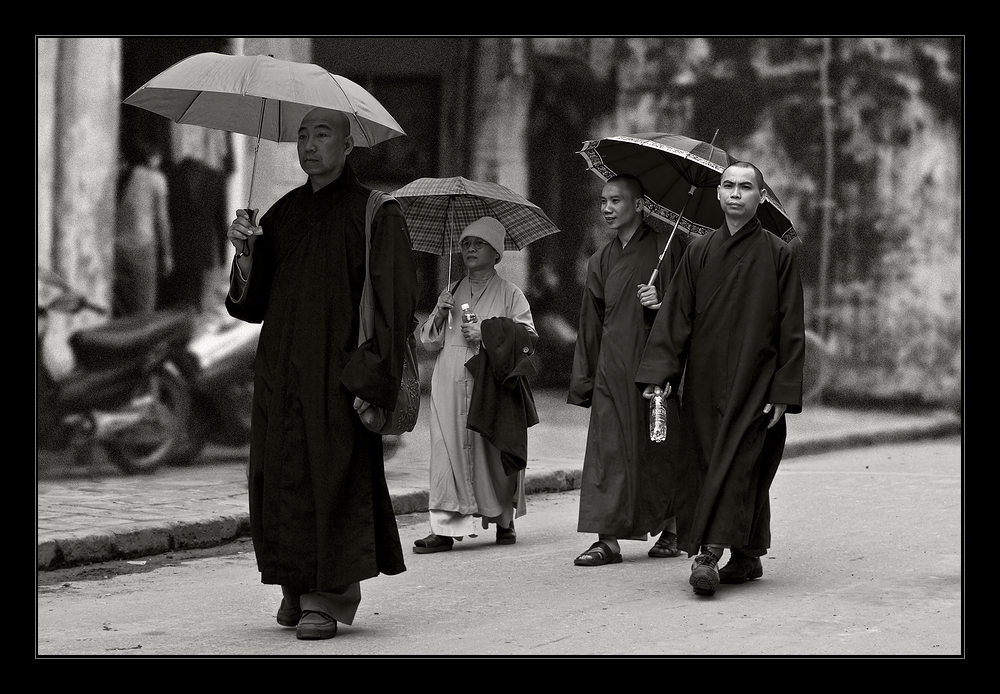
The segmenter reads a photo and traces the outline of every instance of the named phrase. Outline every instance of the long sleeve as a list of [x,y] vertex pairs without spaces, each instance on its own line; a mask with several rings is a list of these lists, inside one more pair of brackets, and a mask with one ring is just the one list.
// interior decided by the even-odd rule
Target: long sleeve
[[675,274],[667,286],[647,341],[635,378],[636,385],[641,389],[646,384],[664,385],[669,382],[676,388],[683,373],[693,327],[695,306],[692,255],[685,253],[681,259]]
[[803,291],[796,258],[789,249],[779,255],[778,280],[778,293],[780,321],[777,365],[767,402],[787,405],[786,413],[795,414],[802,411],[803,373],[805,347],[804,326],[804,308]]
[[273,237],[269,234],[269,230],[273,231],[273,216],[270,210],[259,222],[263,232],[254,242],[251,265],[247,274],[243,276],[238,267],[236,257],[233,258],[230,276],[230,289],[225,302],[227,310],[231,316],[249,323],[259,323],[263,321],[268,303],[268,294],[275,267]]
[[567,403],[583,407],[591,406],[601,344],[604,316],[604,284],[599,272],[600,266],[595,256],[588,264],[588,273],[581,304],[577,341],[575,347],[569,392]]

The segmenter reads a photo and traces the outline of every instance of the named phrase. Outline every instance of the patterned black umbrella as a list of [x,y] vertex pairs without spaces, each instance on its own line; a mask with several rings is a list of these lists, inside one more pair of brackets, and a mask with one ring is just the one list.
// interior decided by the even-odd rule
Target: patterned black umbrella
[[[642,133],[585,141],[579,153],[588,162],[588,168],[605,181],[616,175],[629,174],[639,177],[645,189],[645,206],[650,214],[672,225],[672,233],[679,229],[688,234],[704,234],[721,226],[725,218],[716,194],[723,170],[735,160],[725,151],[716,145],[676,134],[660,133]],[[765,193],[757,215],[765,229],[789,243],[796,237],[792,224],[773,191],[765,185]]]

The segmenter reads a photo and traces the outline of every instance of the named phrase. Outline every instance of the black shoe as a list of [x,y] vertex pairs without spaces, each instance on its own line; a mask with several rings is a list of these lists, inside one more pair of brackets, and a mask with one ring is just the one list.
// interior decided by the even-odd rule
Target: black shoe
[[446,536],[439,536],[432,533],[426,537],[415,541],[413,551],[414,553],[423,554],[442,552],[452,550],[454,543],[454,538]]
[[693,587],[695,593],[701,595],[713,595],[716,591],[720,582],[718,566],[718,558],[712,552],[704,551],[699,555],[695,557],[689,582]]
[[510,545],[516,543],[516,534],[513,521],[510,522],[510,527],[506,529],[502,528],[498,525],[497,528],[496,543],[499,545]]
[[760,557],[752,557],[737,550],[731,550],[731,556],[729,561],[719,572],[721,583],[726,584],[741,584],[749,580],[761,578],[763,573]]
[[297,639],[308,640],[314,640],[327,639],[335,637],[337,633],[337,622],[325,613],[316,611],[307,610],[303,610],[302,615],[296,627]]
[[299,606],[289,607],[283,597],[277,613],[277,621],[279,625],[286,627],[296,627],[300,619],[302,612]]

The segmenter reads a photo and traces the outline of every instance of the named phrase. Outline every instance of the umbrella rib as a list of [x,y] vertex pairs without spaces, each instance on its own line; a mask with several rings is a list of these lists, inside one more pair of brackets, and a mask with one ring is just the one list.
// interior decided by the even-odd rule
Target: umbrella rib
[[355,106],[351,100],[350,96],[335,78],[333,74],[327,71],[327,73],[334,84],[341,92],[346,102],[351,106],[352,110],[351,115],[354,116],[365,139],[365,146],[369,148],[373,146],[371,138],[358,114]]

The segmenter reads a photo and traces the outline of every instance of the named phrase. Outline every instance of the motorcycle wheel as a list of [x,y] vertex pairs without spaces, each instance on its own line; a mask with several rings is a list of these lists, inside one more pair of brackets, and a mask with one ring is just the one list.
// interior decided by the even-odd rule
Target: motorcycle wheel
[[197,455],[201,448],[189,433],[189,424],[191,417],[191,398],[188,388],[180,376],[173,373],[167,368],[160,368],[150,376],[147,392],[152,396],[153,402],[149,405],[145,416],[139,424],[115,435],[105,444],[109,459],[126,474],[151,473],[161,465],[189,455]]

